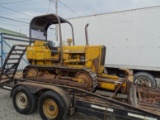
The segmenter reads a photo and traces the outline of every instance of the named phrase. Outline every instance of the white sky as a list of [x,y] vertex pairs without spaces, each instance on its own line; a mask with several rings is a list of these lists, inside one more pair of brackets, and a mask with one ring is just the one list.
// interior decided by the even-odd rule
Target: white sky
[[[80,16],[84,16],[88,15],[104,13],[118,11],[140,8],[160,5],[160,0],[58,0],[58,14],[64,18],[70,18]],[[49,13],[54,13],[55,11],[54,4],[55,6],[54,1],[50,4],[50,9],[49,6],[50,0],[0,0],[0,12],[0,16],[6,17],[22,21],[27,22],[29,23],[32,18],[32,17],[27,16],[5,9],[1,7],[2,6],[27,14],[34,17],[35,16],[39,15],[46,14],[49,7]],[[0,19],[0,27],[1,27],[19,32],[21,31],[23,33],[28,34],[29,29],[27,24],[12,21],[1,18]],[[23,2],[18,2],[21,1]]]

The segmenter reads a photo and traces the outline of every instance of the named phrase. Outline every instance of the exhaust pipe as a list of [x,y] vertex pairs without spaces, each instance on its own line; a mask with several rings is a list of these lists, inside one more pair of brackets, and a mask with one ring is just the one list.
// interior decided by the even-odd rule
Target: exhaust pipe
[[85,28],[85,32],[86,42],[87,47],[89,45],[88,36],[88,32],[87,27],[88,29],[89,24],[86,24]]

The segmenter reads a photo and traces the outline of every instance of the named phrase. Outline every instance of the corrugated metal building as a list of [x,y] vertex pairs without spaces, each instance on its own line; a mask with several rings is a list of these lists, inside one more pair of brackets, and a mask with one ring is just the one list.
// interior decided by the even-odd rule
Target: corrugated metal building
[[16,35],[26,37],[28,36],[25,34],[23,34],[19,32],[17,32],[3,28],[0,27],[0,33],[3,33]]
[[[28,44],[29,39],[26,34],[19,33],[14,31],[2,28],[0,28],[0,50],[1,48],[0,55],[0,67],[2,66],[7,55],[11,48],[14,44],[21,44],[28,45]],[[21,61],[18,70],[19,68],[19,70],[24,68],[27,64],[28,66],[28,63],[26,59],[26,55],[24,55],[22,60]]]

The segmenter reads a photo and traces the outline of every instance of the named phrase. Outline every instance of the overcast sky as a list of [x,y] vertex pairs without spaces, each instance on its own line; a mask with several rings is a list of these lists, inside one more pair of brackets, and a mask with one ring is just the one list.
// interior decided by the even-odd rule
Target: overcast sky
[[[104,13],[118,11],[133,9],[160,5],[160,0],[58,0],[58,14],[64,18],[69,18],[88,15]],[[28,34],[28,24],[12,21],[3,18],[1,17],[5,17],[25,22],[29,23],[32,18],[32,17],[48,13],[55,13],[55,5],[54,0],[50,3],[50,0],[0,0],[0,27],[1,27],[19,32],[21,31],[23,33]],[[18,13],[17,14],[18,11],[25,14],[27,15],[25,15]],[[16,11],[17,11],[17,12],[13,12]]]

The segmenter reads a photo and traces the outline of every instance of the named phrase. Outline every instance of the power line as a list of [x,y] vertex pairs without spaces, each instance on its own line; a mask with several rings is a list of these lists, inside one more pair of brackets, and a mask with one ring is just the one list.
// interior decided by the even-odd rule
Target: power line
[[13,21],[17,22],[26,23],[24,24],[28,24],[30,23],[26,22],[14,19],[9,18],[2,16],[0,16],[0,18],[1,18]]
[[18,19],[30,21],[32,19],[27,18],[29,19],[26,18],[18,17],[11,17],[14,19]]
[[78,16],[80,15],[78,14],[72,9],[66,5],[66,4],[59,0],[59,2],[71,11]]
[[17,11],[10,8],[6,7],[0,5],[0,7],[14,12],[25,15],[26,16],[33,17],[33,16],[26,14],[22,12]]
[[[26,14],[22,12],[17,11],[10,8],[6,7],[0,5],[0,7],[11,11],[14,12],[21,14],[22,14],[29,17],[33,17],[33,16]],[[14,21],[19,22],[20,22],[24,23],[29,24],[29,23],[22,21],[9,18],[1,16],[0,17],[2,18]],[[70,8],[62,2],[60,0],[61,4],[62,4],[73,12],[78,16],[79,16],[75,11]],[[43,19],[41,19],[45,21],[47,20]]]
[[[33,17],[33,16],[26,14],[22,12],[17,11],[10,8],[6,7],[0,5],[0,7],[14,12],[22,14],[26,16]],[[66,4],[59,0],[58,2],[60,2],[60,3],[71,11],[78,16],[80,15],[78,14],[72,9],[66,5]],[[50,8],[50,3],[49,6]],[[31,0],[28,0],[29,1]],[[21,0],[21,2],[22,2],[22,1]],[[24,2],[24,1],[23,0],[23,2]],[[0,4],[1,4],[1,3],[0,2]],[[25,1],[26,1],[26,0],[25,0]]]
[[21,3],[31,1],[33,0],[23,0],[21,1],[9,2],[4,3],[0,3],[0,5],[3,4],[10,4]]
[[[11,24],[0,22],[0,27],[1,25],[14,26],[20,26],[20,24]],[[28,25],[24,25],[23,23],[23,26],[30,26]]]
[[[26,16],[32,17],[33,19],[33,16],[26,14],[22,12],[17,11],[10,8],[6,7],[0,5],[0,7],[14,12],[25,15]],[[47,20],[43,19],[41,20],[45,21]],[[13,18],[13,20],[14,20],[14,19]],[[23,22],[23,21],[22,20],[22,22]],[[50,21],[50,23],[51,23],[51,22]],[[29,23],[28,22],[28,24],[29,24]]]

